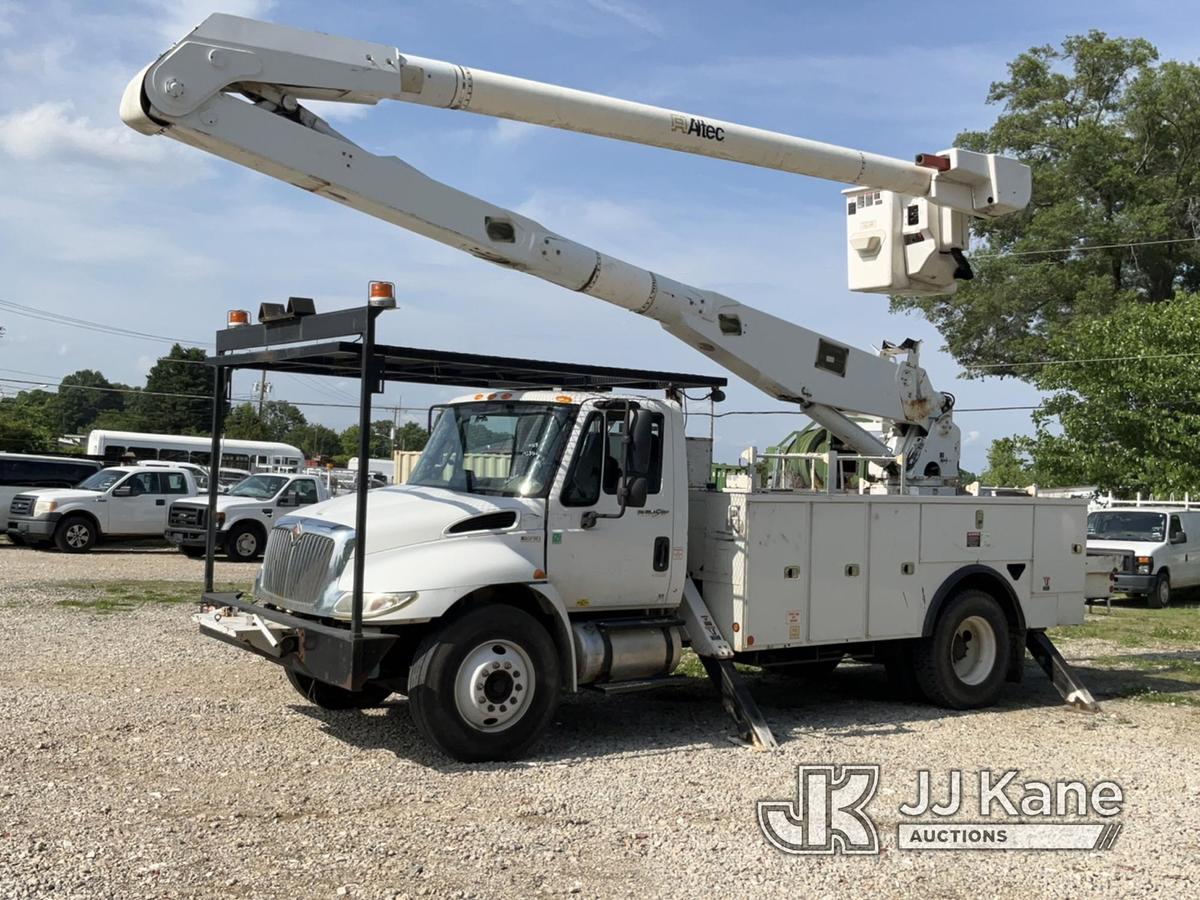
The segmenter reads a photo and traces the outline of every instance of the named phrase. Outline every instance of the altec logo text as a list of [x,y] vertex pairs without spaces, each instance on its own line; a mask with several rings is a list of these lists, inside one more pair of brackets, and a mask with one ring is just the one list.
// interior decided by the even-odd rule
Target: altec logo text
[[685,116],[681,114],[671,114],[671,130],[687,134],[692,134],[707,140],[723,141],[725,137],[725,131],[723,127],[710,125],[702,119]]
[[[975,806],[982,821],[962,821],[951,818],[963,810],[964,780],[961,770],[949,771],[944,793],[935,793],[929,770],[918,771],[915,799],[899,806],[896,847],[901,850],[932,850],[939,849],[1106,850],[1113,846],[1123,826],[1111,819],[1123,811],[1124,797],[1121,786],[1107,780],[1089,786],[1080,781],[1016,782],[1016,769],[997,774],[985,770],[977,773]],[[757,821],[767,841],[788,854],[875,854],[880,851],[877,828],[867,809],[878,789],[881,775],[879,765],[800,765],[797,771],[797,792],[795,800],[766,800],[757,802]]]

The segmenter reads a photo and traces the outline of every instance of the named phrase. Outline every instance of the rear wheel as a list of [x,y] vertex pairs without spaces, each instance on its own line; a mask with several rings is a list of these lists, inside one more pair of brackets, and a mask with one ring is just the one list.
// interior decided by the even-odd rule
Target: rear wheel
[[319,707],[330,710],[365,709],[376,707],[382,704],[392,692],[389,688],[369,684],[361,691],[352,691],[319,681],[309,676],[298,673],[290,668],[285,668],[287,679],[296,691]]
[[186,557],[193,559],[198,559],[204,557],[205,553],[205,548],[201,547],[196,547],[182,546],[179,548]]
[[995,598],[981,590],[966,590],[951,599],[942,611],[931,635],[920,640],[914,649],[914,662],[916,679],[922,691],[931,702],[948,708],[963,709],[985,706],[994,702],[1003,684],[1009,653],[1010,641],[1006,617]]
[[226,554],[230,560],[238,562],[250,562],[258,558],[261,554],[264,542],[261,530],[252,523],[235,524],[231,529],[225,539],[224,545]]
[[1160,570],[1151,591],[1147,596],[1147,603],[1150,608],[1165,608],[1169,606],[1171,601],[1171,589],[1169,576],[1167,572]]
[[98,537],[98,530],[93,522],[84,515],[71,515],[64,518],[59,524],[55,532],[54,541],[60,551],[74,553],[81,553],[90,551],[95,544]]
[[558,704],[560,683],[558,657],[552,638],[536,618],[519,609],[501,604],[474,608],[426,638],[418,648],[409,673],[408,692],[410,708],[418,729],[443,752],[461,761],[514,759],[530,747],[544,731]]

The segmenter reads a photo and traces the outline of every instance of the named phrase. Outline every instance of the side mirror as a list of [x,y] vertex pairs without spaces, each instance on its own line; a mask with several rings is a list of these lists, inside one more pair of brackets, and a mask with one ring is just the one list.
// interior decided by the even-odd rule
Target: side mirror
[[112,496],[117,497],[127,497],[132,495],[133,491],[132,486],[127,484],[122,484],[113,489]]
[[653,432],[652,434],[653,415],[649,410],[641,409],[634,412],[630,436],[630,441],[628,467],[630,475],[634,476],[643,475],[648,475],[652,457]]
[[1169,539],[1171,544],[1179,544],[1186,543],[1188,539],[1185,532],[1179,531]]
[[648,490],[648,479],[642,475],[633,475],[628,478],[622,488],[618,499],[622,506],[636,508],[641,508],[646,505]]
[[285,494],[278,501],[277,506],[281,508],[294,507],[299,505],[297,496],[293,491]]

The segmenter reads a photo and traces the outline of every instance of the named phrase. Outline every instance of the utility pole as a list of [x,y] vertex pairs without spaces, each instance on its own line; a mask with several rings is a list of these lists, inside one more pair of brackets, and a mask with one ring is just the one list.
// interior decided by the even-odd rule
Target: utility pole
[[264,368],[261,373],[258,396],[258,414],[261,419],[263,413],[265,397],[268,390],[269,386],[266,380],[266,371]]

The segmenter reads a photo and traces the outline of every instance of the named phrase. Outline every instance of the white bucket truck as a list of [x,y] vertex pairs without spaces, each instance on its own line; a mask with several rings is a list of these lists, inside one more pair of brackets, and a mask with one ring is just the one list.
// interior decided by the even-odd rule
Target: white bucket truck
[[[1050,627],[1083,620],[1085,509],[1082,501],[959,496],[959,436],[950,395],[933,390],[912,341],[866,353],[723,295],[668,278],[558,235],[531,219],[438,183],[394,157],[379,157],[351,142],[303,106],[307,98],[373,104],[386,99],[478,112],[820,177],[854,185],[845,201],[851,288],[879,292],[947,292],[971,272],[965,258],[968,216],[996,216],[1024,208],[1030,196],[1029,169],[1011,159],[954,149],[908,162],[405,54],[391,47],[215,14],[133,79],[121,104],[124,121],[145,134],[164,134],[470,253],[651,318],[672,335],[827,429],[839,448],[825,455],[830,474],[869,460],[870,476],[853,485],[831,476],[823,492],[765,492],[752,478],[721,492],[690,486],[681,390],[703,386],[718,400],[722,380],[377,346],[372,307],[313,316],[310,300],[260,316],[263,324],[219,331],[213,365],[361,376],[363,421],[383,379],[488,385],[442,409],[410,483],[332,500],[275,522],[253,600],[208,591],[202,631],[279,662],[300,693],[326,707],[367,707],[405,693],[417,725],[440,749],[462,760],[510,758],[528,749],[549,722],[561,691],[589,686],[614,691],[651,687],[670,675],[687,645],[699,655],[746,735],[765,746],[774,742],[732,664],[826,668],[845,657],[884,661],[934,703],[964,709],[992,703],[1006,680],[1020,680],[1026,645],[1072,703],[1095,707],[1043,634]],[[887,425],[882,439],[856,423],[856,416],[876,417]],[[336,334],[357,334],[359,341],[316,343]]]

